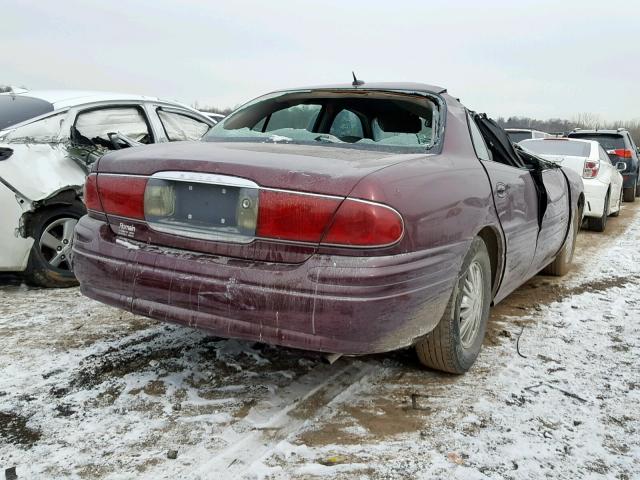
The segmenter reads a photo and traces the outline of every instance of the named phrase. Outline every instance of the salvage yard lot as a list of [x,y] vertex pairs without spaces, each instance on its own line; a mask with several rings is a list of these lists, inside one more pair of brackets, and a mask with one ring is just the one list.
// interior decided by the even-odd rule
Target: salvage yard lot
[[340,359],[330,366],[317,354],[207,336],[204,332],[137,317],[81,297],[78,289],[54,290],[29,289],[7,276],[0,279],[0,468],[15,468],[19,478],[372,478],[640,478],[640,379],[638,372],[640,357],[640,204],[625,204],[621,217],[611,218],[605,234],[581,232],[578,238],[576,269],[564,279],[537,276],[492,310],[489,332],[478,361],[466,375],[457,377],[421,369],[411,350],[383,355]]

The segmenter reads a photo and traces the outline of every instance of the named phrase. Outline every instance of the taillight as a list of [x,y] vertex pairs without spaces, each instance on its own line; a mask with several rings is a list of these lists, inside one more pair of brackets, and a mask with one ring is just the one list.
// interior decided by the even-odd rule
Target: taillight
[[97,175],[94,173],[89,175],[86,179],[84,187],[83,198],[87,210],[91,210],[99,212],[103,211],[102,207],[98,193],[97,186]]
[[598,175],[599,169],[600,166],[599,161],[591,161],[587,160],[584,164],[583,174],[583,178],[594,178]]
[[632,150],[628,149],[616,149],[614,150],[608,150],[607,152],[608,154],[612,154],[622,158],[632,158]]
[[403,234],[403,220],[399,213],[393,209],[384,205],[366,201],[351,199],[346,199],[340,206],[328,231],[322,240],[322,244],[361,247],[377,247],[390,245],[399,241]]
[[144,219],[144,197],[147,178],[121,175],[97,174],[97,186],[103,210],[106,214],[136,219]]
[[256,232],[257,237],[270,238],[284,240],[318,243],[333,214],[342,199],[309,194],[301,194],[268,190],[262,190],[259,194],[259,205]]

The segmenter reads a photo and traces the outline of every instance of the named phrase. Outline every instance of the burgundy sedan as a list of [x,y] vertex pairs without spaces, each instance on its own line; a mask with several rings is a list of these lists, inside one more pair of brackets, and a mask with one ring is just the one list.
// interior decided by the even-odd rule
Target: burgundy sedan
[[362,354],[415,346],[421,362],[430,367],[458,374],[468,370],[480,351],[491,306],[541,270],[557,275],[565,274],[571,261],[584,200],[579,176],[514,147],[502,129],[484,115],[473,114],[442,88],[419,84],[353,84],[279,91],[247,103],[214,127],[203,141],[155,145],[112,152],[99,159],[87,180],[84,198],[89,212],[77,225],[73,246],[75,271],[84,295],[141,315],[201,328],[218,335],[331,353]]

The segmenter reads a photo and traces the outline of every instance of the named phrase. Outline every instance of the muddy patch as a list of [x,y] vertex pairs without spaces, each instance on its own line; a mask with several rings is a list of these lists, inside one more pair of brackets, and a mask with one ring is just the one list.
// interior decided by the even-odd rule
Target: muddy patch
[[0,440],[5,443],[23,446],[29,448],[39,441],[41,437],[40,431],[32,428],[27,425],[28,419],[14,412],[0,412]]

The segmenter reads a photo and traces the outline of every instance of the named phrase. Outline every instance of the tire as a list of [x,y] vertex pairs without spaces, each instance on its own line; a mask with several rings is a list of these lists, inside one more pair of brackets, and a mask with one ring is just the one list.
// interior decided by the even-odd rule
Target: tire
[[69,287],[79,285],[72,271],[70,255],[73,233],[73,228],[78,219],[85,214],[84,208],[78,205],[60,207],[44,209],[34,214],[31,220],[31,236],[35,239],[32,247],[24,277],[27,284],[35,286],[50,288]]
[[[486,245],[480,238],[475,237],[462,265],[460,276],[456,283],[444,314],[435,329],[415,345],[417,355],[421,363],[430,368],[456,374],[465,373],[474,363],[480,351],[484,338],[489,315],[491,296],[491,269],[490,260]],[[476,290],[475,302],[469,299],[469,285],[475,286]],[[468,331],[464,332],[464,325],[468,325]],[[466,323],[463,318],[467,314]],[[465,308],[463,301],[467,304]]]
[[640,197],[640,184],[636,184],[636,188],[635,195],[636,197]]
[[620,197],[618,203],[618,210],[615,212],[611,213],[610,217],[618,217],[620,214],[622,206],[623,201],[622,194],[623,196],[622,189],[621,190]]
[[631,202],[629,203],[635,202],[635,194],[636,188],[634,187],[631,187],[627,188],[623,188],[623,200],[626,202]]
[[560,277],[566,275],[570,270],[574,254],[577,235],[580,225],[580,220],[582,217],[582,210],[578,210],[572,223],[568,238],[561,251],[551,263],[542,270],[542,274],[547,275]]
[[608,212],[610,207],[610,196],[608,192],[605,198],[603,213],[601,217],[597,218],[588,218],[588,229],[598,232],[604,232],[605,230],[608,216]]

